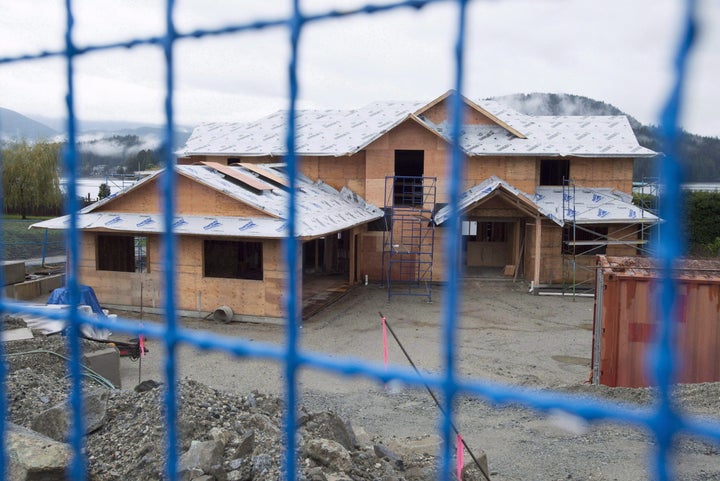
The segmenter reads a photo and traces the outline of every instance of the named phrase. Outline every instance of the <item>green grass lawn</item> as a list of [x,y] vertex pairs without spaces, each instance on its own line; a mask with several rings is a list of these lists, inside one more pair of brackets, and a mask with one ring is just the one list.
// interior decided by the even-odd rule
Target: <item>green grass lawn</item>
[[45,244],[45,256],[65,255],[65,246],[64,231],[52,230],[47,230],[47,239],[45,229],[27,229],[32,224],[45,219],[43,218],[35,218],[22,220],[17,216],[4,216],[2,226],[3,260],[24,260],[32,258],[41,258],[43,254],[43,248]]

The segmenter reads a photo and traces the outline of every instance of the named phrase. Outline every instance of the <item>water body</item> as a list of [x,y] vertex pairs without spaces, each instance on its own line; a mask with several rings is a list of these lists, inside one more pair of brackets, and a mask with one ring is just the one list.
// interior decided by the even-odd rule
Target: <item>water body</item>
[[[687,183],[681,184],[682,190],[687,191],[698,192],[702,191],[709,192],[720,192],[720,183]],[[643,185],[640,183],[634,183],[633,188],[633,192],[638,194],[642,193],[652,195],[657,195],[659,191],[662,192],[662,186],[656,183],[647,183]]]
[[[79,197],[88,198],[95,201],[98,197],[99,189],[101,184],[105,183],[109,186],[111,194],[116,194],[124,188],[131,186],[138,181],[134,178],[114,178],[102,177],[100,178],[78,178],[76,182],[76,192]],[[68,181],[66,178],[60,178],[60,186],[62,191],[67,193]]]

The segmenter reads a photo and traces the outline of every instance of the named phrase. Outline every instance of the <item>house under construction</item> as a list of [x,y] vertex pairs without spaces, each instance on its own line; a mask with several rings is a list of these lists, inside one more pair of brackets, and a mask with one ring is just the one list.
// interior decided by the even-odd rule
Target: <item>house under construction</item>
[[[461,198],[461,271],[468,276],[507,276],[528,281],[534,287],[576,285],[593,278],[594,254],[636,255],[645,243],[644,233],[659,220],[654,214],[631,203],[633,161],[657,154],[639,145],[625,116],[528,116],[493,101],[463,99],[461,146],[465,158],[464,189]],[[301,265],[304,303],[366,280],[388,286],[388,296],[410,294],[432,298],[432,283],[443,282],[445,241],[449,214],[447,199],[450,140],[450,92],[428,102],[378,102],[353,110],[298,110],[296,151],[303,176],[298,191],[299,235],[302,241]],[[238,315],[275,318],[281,315],[284,276],[278,242],[286,233],[287,178],[282,167],[287,112],[281,111],[250,123],[211,123],[198,126],[178,155],[178,218],[180,287],[185,286],[179,307],[202,315],[220,305],[230,306]],[[141,301],[138,287],[161,269],[154,240],[160,207],[152,178],[82,212],[83,257],[80,276],[109,304],[137,306]],[[137,237],[146,237],[146,273],[133,268],[130,260],[111,262],[103,252],[109,247],[129,252]],[[62,219],[43,222],[36,227],[63,228]],[[144,305],[159,302],[145,290]],[[143,255],[132,254],[136,266]],[[308,290],[311,285],[320,286],[315,293]]]

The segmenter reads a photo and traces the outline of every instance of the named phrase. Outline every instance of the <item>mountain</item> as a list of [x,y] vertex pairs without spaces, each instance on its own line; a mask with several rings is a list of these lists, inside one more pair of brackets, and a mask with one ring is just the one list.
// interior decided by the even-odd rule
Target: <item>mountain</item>
[[11,110],[0,107],[0,140],[20,140],[25,139],[30,141],[50,139],[58,134],[58,131],[44,124]]
[[[522,113],[529,115],[626,115],[640,145],[661,153],[663,148],[659,138],[657,126],[643,124],[611,104],[581,96],[566,94],[542,93],[533,93],[529,94],[516,94],[492,98]],[[720,182],[720,138],[701,136],[682,131],[680,138],[680,157],[684,162],[686,169],[685,182]],[[657,176],[655,169],[658,159],[636,159],[634,170],[634,180],[639,181]]]
[[[164,127],[133,122],[105,121],[85,121],[79,120],[77,140],[81,176],[99,176],[122,172],[129,172],[156,167],[162,163],[160,149],[164,133]],[[44,118],[42,123],[7,109],[0,109],[0,140],[12,141],[24,139],[30,141],[61,141],[65,138],[64,129],[64,119]],[[179,149],[189,138],[192,128],[180,126],[176,128],[173,150]],[[56,126],[57,130],[44,124]]]

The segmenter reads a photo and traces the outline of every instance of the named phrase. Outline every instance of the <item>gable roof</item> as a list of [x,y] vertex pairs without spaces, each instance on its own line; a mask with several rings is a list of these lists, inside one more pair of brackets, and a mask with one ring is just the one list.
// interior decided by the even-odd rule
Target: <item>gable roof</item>
[[[632,204],[632,197],[610,188],[592,188],[576,187],[571,189],[554,186],[538,186],[534,195],[528,194],[497,177],[493,176],[460,194],[459,212],[467,211],[499,190],[515,196],[524,208],[530,209],[562,226],[567,222],[573,222],[577,224],[642,223],[655,223],[660,220],[657,216]],[[434,220],[437,225],[442,224],[449,218],[450,212],[449,206],[444,206],[435,213]]]
[[[239,166],[232,166],[217,170],[211,165],[176,165],[177,173],[250,206],[266,214],[255,216],[236,216],[191,215],[181,212],[177,213],[173,230],[179,234],[266,238],[282,238],[288,235],[287,215],[286,208],[290,194],[287,188],[281,187],[259,190],[225,172],[229,168],[239,177],[256,175],[252,171]],[[370,204],[346,187],[339,192],[321,181],[315,182],[301,175],[296,186],[297,212],[296,232],[299,237],[308,238],[326,235],[379,219],[385,214],[382,210]],[[78,228],[85,230],[103,230],[142,233],[161,233],[163,226],[162,214],[147,214],[108,211],[114,198],[130,195],[140,186],[161,174],[158,172],[111,197],[106,198],[79,211]],[[69,215],[33,224],[33,228],[65,229],[69,226]],[[272,175],[279,179],[288,179],[280,166],[261,165],[256,170],[271,169]],[[101,212],[95,212],[100,206],[108,206]]]
[[[536,156],[617,157],[628,158],[653,157],[657,153],[640,146],[625,116],[532,116],[522,114],[496,101],[488,100],[474,102],[463,98],[465,105],[479,112],[494,123],[489,125],[462,125],[461,146],[468,156]],[[450,143],[450,124],[449,119],[436,124],[422,114],[449,97],[452,91],[428,103],[418,102],[375,102],[359,109],[349,110],[299,110],[296,117],[297,137],[296,153],[307,156],[343,156],[355,154],[403,122],[414,117]],[[178,154],[182,156],[202,155],[243,156],[281,156],[285,154],[285,142],[287,115],[286,111],[279,111],[257,121],[248,123],[211,123],[198,126]]]
[[[419,102],[376,102],[359,109],[351,110],[299,110],[296,117],[297,139],[296,152],[303,155],[337,156],[350,155],[360,150],[396,126],[423,104]],[[283,156],[285,152],[287,111],[279,111],[253,122],[247,123],[210,123],[201,125],[194,129],[186,144],[178,153],[185,156],[200,155]]]
[[[498,126],[508,131],[508,133],[520,138],[526,138],[525,134],[517,130],[512,124],[505,121],[503,117],[503,109],[499,108],[495,109],[486,109],[479,103],[472,102],[464,96],[460,96],[464,106],[473,110],[479,113],[493,122]],[[424,106],[414,113],[417,116],[421,116],[427,111],[436,105],[444,101],[453,95],[455,91],[450,89],[449,91]]]
[[[653,157],[657,155],[654,151],[640,146],[626,116],[527,116],[507,109],[502,111],[507,123],[517,126],[526,134],[526,138],[519,138],[498,125],[462,125],[460,144],[466,154],[471,156],[490,155],[497,156],[510,155],[515,156],[572,157],[621,157],[638,158]],[[437,131],[450,143],[451,124],[447,121],[434,125],[429,119],[423,119],[431,128]],[[486,105],[496,105],[496,102],[485,101]]]

